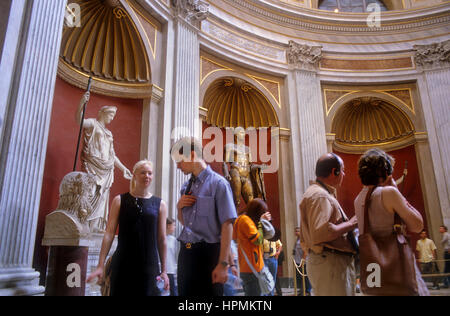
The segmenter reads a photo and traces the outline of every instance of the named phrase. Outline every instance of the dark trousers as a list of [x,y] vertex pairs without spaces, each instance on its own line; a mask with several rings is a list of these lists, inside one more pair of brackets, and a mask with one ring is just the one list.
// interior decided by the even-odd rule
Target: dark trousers
[[178,259],[178,271],[177,275],[178,279],[178,292],[180,296],[223,296],[223,284],[218,283],[214,284],[212,282],[212,273],[216,266],[217,266],[220,255],[220,243],[215,244],[201,243],[192,244],[190,247],[183,243],[180,243],[180,251]]
[[[444,273],[450,273],[450,251],[445,251],[444,254],[445,264]],[[444,278],[444,286],[448,287],[449,285],[450,287],[450,276],[448,276]]]
[[244,292],[244,296],[261,296],[261,291],[257,277],[251,272],[249,273],[245,273],[241,272],[240,275],[242,281]]
[[439,278],[437,277],[428,277],[425,275],[430,274],[434,274],[439,273],[439,271],[437,266],[435,262],[429,262],[427,263],[422,263],[420,264],[421,268],[421,271],[423,275],[423,277],[425,281],[430,281],[432,282],[434,287],[438,287],[439,285]]

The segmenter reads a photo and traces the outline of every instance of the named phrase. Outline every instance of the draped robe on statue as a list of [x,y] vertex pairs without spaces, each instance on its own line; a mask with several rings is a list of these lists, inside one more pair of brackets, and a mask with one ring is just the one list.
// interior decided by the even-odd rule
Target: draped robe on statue
[[97,187],[92,201],[93,211],[87,220],[91,223],[95,220],[94,224],[95,228],[102,230],[106,229],[106,223],[109,211],[109,192],[114,179],[114,172],[115,154],[113,146],[113,135],[109,130],[95,119],[86,119],[83,124],[84,128],[84,143],[81,155],[82,166],[82,170],[95,176]]

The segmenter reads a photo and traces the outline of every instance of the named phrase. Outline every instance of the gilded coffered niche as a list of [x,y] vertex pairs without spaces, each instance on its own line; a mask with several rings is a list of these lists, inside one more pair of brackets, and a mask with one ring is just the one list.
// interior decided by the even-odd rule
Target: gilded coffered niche
[[78,86],[83,87],[83,83],[89,75],[94,78],[94,90],[105,90],[99,92],[111,95],[124,96],[128,93],[130,97],[144,97],[151,86],[151,70],[147,52],[151,52],[148,42],[144,41],[137,26],[126,9],[119,0],[77,0],[72,2],[80,5],[81,20],[80,27],[71,27],[65,26],[63,33],[60,60],[59,73],[62,78]]
[[272,105],[262,93],[254,86],[243,79],[232,77],[227,77],[215,81],[210,85],[205,94],[203,105],[208,111],[206,120],[208,124],[220,127],[235,127],[240,126],[245,128],[252,127],[258,128],[263,127],[272,127],[279,126],[279,121],[276,113]]
[[384,100],[374,97],[360,97],[352,100],[343,105],[337,112],[333,120],[332,127],[332,133],[335,134],[335,146],[343,148],[348,147],[367,147],[380,146],[380,147],[394,143],[400,143],[414,137],[414,127],[408,116],[397,107]]

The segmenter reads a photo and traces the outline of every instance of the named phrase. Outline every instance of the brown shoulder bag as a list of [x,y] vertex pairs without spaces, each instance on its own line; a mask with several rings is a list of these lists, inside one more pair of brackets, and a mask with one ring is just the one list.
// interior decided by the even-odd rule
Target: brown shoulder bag
[[368,213],[370,199],[375,187],[370,189],[366,197],[364,207],[364,233],[359,236],[361,277],[361,288],[363,293],[368,295],[385,296],[418,296],[418,288],[415,267],[415,258],[408,239],[402,232],[401,226],[402,220],[396,212],[395,215],[395,223],[392,234],[384,237],[376,237],[371,234]]

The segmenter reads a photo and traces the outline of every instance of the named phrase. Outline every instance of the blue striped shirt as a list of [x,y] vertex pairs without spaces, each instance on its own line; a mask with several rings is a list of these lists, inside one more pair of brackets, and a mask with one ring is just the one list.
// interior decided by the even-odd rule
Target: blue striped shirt
[[[190,207],[183,207],[182,214],[185,225],[178,239],[185,243],[195,243],[200,242],[215,243],[219,243],[221,239],[221,228],[223,223],[231,219],[233,220],[237,218],[237,214],[230,185],[226,179],[211,169],[208,164],[207,168],[200,173],[193,183],[191,189],[191,194],[197,198],[196,203]],[[181,189],[181,196],[185,191],[189,181],[186,181]]]

